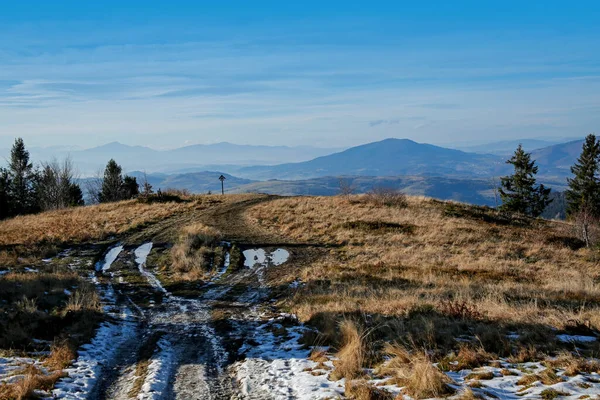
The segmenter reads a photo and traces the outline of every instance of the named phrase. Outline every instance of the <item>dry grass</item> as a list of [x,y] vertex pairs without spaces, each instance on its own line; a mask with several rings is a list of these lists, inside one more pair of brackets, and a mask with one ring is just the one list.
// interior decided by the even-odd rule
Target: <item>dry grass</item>
[[0,222],[0,245],[26,245],[35,244],[40,242],[63,243],[83,242],[101,239],[112,235],[116,235],[139,227],[149,222],[159,220],[180,212],[192,209],[196,204],[196,202],[164,204],[144,204],[133,200],[124,202],[105,204],[47,212],[36,215],[20,216]]
[[335,368],[330,377],[333,380],[338,380],[344,378],[349,380],[359,377],[363,374],[363,367],[365,363],[367,355],[367,346],[364,334],[354,321],[350,320],[343,320],[339,328],[342,341],[342,346],[336,355],[338,359],[334,363]]
[[64,309],[63,313],[86,311],[90,311],[101,312],[102,310],[100,297],[93,286],[86,282],[81,282],[80,286],[70,297]]
[[377,388],[366,381],[362,380],[358,381],[347,380],[345,384],[345,392],[344,394],[346,398],[356,400],[392,400],[393,396],[388,392],[384,390]]
[[485,397],[476,394],[473,392],[471,388],[467,387],[458,394],[457,400],[477,400],[482,399]]
[[[54,335],[67,332],[70,327],[75,327],[83,337],[92,330],[98,316],[101,312],[98,297],[93,287],[73,272],[40,273],[10,273],[0,277],[0,311],[4,317],[0,321],[0,348],[23,349],[29,345],[32,338],[50,340],[54,340]],[[70,297],[64,290],[73,290],[77,288]]]
[[576,356],[569,352],[563,351],[555,358],[546,360],[544,363],[548,368],[559,368],[564,369],[564,376],[574,376],[583,373],[591,374],[592,373],[600,373],[600,362],[595,359],[586,359]]
[[67,341],[64,341],[55,343],[52,347],[50,355],[44,360],[44,364],[49,370],[54,371],[61,371],[71,364],[77,356],[74,346]]
[[[445,347],[448,337],[476,331],[487,350],[507,355],[511,348],[505,336],[510,329],[520,331],[522,345],[533,344],[551,347],[554,342],[548,334],[551,328],[566,329],[570,320],[588,321],[591,329],[600,329],[600,264],[593,250],[580,248],[569,235],[570,227],[567,223],[522,219],[513,220],[492,210],[416,197],[406,197],[406,206],[381,205],[359,196],[285,198],[257,205],[247,212],[247,218],[260,227],[301,242],[324,243],[335,246],[327,255],[290,277],[290,281],[298,277],[306,283],[286,305],[304,321],[331,320],[343,315],[364,314],[389,324],[390,319],[397,319],[402,328],[398,332],[428,347]],[[409,230],[390,227],[412,227]]]
[[54,371],[46,373],[33,365],[27,365],[22,371],[18,371],[17,374],[23,376],[15,382],[8,384],[0,384],[0,400],[21,400],[38,398],[35,394],[35,390],[50,390],[59,379],[66,375],[61,371]]
[[391,381],[404,388],[405,393],[413,398],[418,399],[436,397],[440,397],[452,394],[455,391],[447,384],[452,383],[451,379],[432,363],[428,354],[423,351],[417,351],[409,352],[405,347],[395,344],[386,344],[384,351],[389,357],[376,371],[377,375],[391,377]]
[[219,246],[222,239],[220,232],[215,229],[199,223],[196,223],[191,225],[184,227],[178,241],[171,249],[171,267],[181,280],[198,280],[206,278],[207,274],[223,265],[225,254],[223,248]]

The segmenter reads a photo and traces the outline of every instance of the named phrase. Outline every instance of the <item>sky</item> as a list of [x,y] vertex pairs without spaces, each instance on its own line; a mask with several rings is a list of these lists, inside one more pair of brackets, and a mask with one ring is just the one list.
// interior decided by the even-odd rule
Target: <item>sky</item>
[[590,1],[334,1],[111,1],[32,1],[2,2],[0,16],[0,147],[8,148],[18,135],[30,146],[60,146],[91,147],[114,141],[160,149],[226,141],[239,144],[308,145],[323,147],[346,147],[391,137],[406,138],[438,145],[527,138],[581,137],[600,130],[600,2]]

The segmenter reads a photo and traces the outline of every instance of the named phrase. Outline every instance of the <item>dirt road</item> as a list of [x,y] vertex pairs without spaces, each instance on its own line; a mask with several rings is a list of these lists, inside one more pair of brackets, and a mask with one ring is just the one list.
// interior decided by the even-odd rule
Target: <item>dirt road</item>
[[[113,341],[111,355],[102,356],[92,374],[82,374],[85,384],[78,382],[76,369],[54,396],[61,398],[110,399],[177,399],[296,398],[292,389],[284,390],[283,397],[263,390],[268,383],[262,382],[254,388],[242,388],[236,376],[236,364],[258,345],[256,333],[263,329],[266,321],[272,325],[279,314],[272,307],[266,271],[280,266],[284,269],[296,259],[302,261],[302,250],[295,244],[257,229],[246,221],[244,213],[249,207],[264,201],[271,201],[273,196],[263,196],[175,216],[128,235],[106,251],[106,259],[100,262],[95,278],[107,304],[107,310],[112,319],[109,329],[124,333]],[[174,238],[182,226],[199,221],[223,232],[226,251],[234,244],[243,250],[257,248],[246,252],[245,267],[222,271],[191,296],[179,297],[165,289],[155,274],[154,266],[146,263],[156,244],[163,246]],[[287,322],[289,328],[299,324]]]

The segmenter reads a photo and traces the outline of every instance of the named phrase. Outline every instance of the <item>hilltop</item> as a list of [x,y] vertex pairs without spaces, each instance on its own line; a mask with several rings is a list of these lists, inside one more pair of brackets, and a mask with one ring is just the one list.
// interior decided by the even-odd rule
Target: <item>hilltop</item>
[[[107,396],[139,396],[153,398],[153,393],[170,391],[182,396],[208,394],[284,398],[291,393],[300,398],[368,395],[425,398],[447,395],[499,396],[525,393],[536,396],[553,391],[581,395],[600,390],[593,377],[600,369],[589,357],[598,351],[600,292],[595,282],[600,278],[596,249],[585,248],[569,223],[523,218],[481,207],[420,197],[376,194],[327,197],[282,197],[263,195],[192,196],[172,194],[147,201],[135,200],[42,213],[0,221],[0,306],[9,319],[0,323],[0,345],[15,384],[0,386],[1,396],[38,387],[62,399],[77,388]],[[30,357],[36,372],[19,371],[18,356]],[[204,367],[216,372],[210,375],[199,374]],[[0,380],[9,379],[0,367]],[[91,341],[79,355],[75,351]],[[63,380],[63,370],[72,376]]]

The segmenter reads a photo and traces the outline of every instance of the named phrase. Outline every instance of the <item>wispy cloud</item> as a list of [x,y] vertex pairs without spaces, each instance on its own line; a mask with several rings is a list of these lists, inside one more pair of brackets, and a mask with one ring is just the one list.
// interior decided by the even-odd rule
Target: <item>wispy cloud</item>
[[350,43],[316,40],[319,35],[282,38],[260,34],[244,35],[237,32],[206,40],[190,39],[183,33],[174,33],[163,40],[149,41],[142,27],[125,27],[121,33],[109,33],[106,40],[91,27],[87,38],[64,38],[58,41],[42,39],[34,43],[31,35],[12,35],[14,42],[0,37],[2,72],[0,83],[0,145],[6,146],[15,135],[23,135],[38,144],[50,144],[59,139],[84,145],[118,139],[163,146],[188,140],[196,142],[219,140],[284,144],[350,145],[385,137],[402,135],[423,141],[446,140],[449,135],[461,135],[462,141],[484,134],[506,136],[544,134],[544,130],[587,131],[600,123],[598,113],[581,109],[600,102],[600,61],[589,50],[596,41],[592,38],[573,45],[551,38],[541,39],[554,45],[551,56],[543,45],[520,40],[458,35],[451,37],[420,37],[389,44],[385,40]]

